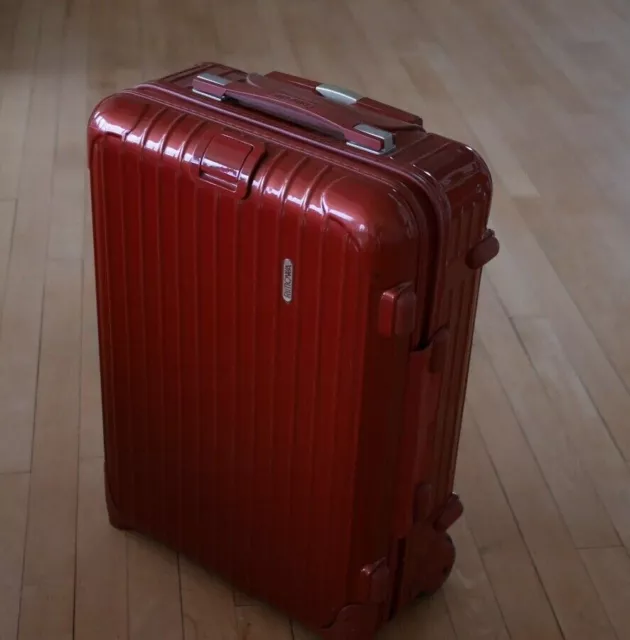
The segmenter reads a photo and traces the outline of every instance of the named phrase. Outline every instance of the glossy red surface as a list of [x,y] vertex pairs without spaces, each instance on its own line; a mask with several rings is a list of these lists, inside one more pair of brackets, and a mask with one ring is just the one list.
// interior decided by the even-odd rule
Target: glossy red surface
[[[480,272],[479,265],[493,250],[473,250],[485,238],[491,195],[491,177],[478,155],[465,146],[424,131],[420,119],[367,98],[346,109],[353,118],[402,117],[394,154],[380,156],[347,146],[345,140],[233,101],[220,102],[192,93],[192,81],[201,70],[242,81],[245,73],[210,63],[110,97],[97,106],[89,123],[89,144],[105,439],[105,474],[111,523],[154,537],[222,575],[241,590],[262,599],[328,637],[363,640],[420,591],[440,587],[453,554],[440,524],[453,512],[452,488]],[[275,82],[296,82],[302,91],[313,91],[314,82],[271,73]]]

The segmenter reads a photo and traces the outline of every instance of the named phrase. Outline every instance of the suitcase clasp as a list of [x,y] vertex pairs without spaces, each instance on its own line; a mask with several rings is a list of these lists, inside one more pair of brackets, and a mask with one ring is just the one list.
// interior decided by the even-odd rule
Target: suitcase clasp
[[190,164],[198,166],[198,174],[201,179],[214,185],[229,191],[240,199],[246,198],[257,167],[266,153],[265,145],[254,140],[241,139],[233,135],[221,133],[212,137],[202,152],[198,155],[196,150]]

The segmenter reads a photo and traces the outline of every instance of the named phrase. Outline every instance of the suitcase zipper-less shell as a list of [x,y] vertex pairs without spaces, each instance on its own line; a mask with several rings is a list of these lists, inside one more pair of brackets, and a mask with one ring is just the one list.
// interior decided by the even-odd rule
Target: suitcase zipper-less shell
[[263,600],[329,640],[370,640],[381,626],[421,593],[430,594],[444,583],[456,557],[447,530],[461,514],[461,503],[452,491],[481,268],[498,253],[498,243],[487,227],[493,185],[483,162],[469,147],[424,131],[421,118],[340,88],[276,72],[262,76],[207,63],[109,97],[90,117],[90,165],[105,439],[106,501],[111,524],[156,538],[216,573],[244,593]]

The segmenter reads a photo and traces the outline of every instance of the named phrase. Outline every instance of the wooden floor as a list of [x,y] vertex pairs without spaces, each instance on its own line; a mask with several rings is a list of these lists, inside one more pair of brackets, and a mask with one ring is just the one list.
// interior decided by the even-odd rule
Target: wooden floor
[[45,640],[274,640],[305,639],[308,635],[278,615],[238,595],[191,564],[141,538],[115,531],[107,524],[102,483],[102,447],[91,233],[86,183],[85,122],[90,109],[101,96],[147,78],[203,60],[215,60],[262,72],[275,68],[343,85],[423,115],[427,127],[476,146],[490,162],[497,186],[491,222],[502,242],[501,255],[484,274],[457,482],[467,513],[452,531],[460,554],[451,580],[437,596],[408,611],[381,633],[382,640],[440,639],[601,640],[630,638],[630,173],[630,6],[626,0],[298,0],[182,0],[179,5],[171,0],[0,0],[0,640]]

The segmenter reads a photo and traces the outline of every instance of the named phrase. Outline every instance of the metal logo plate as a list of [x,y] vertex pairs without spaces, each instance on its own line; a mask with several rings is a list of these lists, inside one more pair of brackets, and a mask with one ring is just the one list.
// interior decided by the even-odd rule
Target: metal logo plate
[[283,261],[282,295],[283,299],[286,303],[291,303],[293,296],[293,277],[294,271],[293,262],[288,258]]

